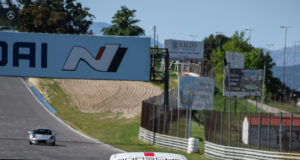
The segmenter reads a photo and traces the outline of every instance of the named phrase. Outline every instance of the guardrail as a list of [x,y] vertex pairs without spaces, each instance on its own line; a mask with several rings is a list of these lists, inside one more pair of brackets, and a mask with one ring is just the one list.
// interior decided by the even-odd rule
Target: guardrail
[[279,152],[265,151],[252,149],[235,147],[219,145],[220,144],[216,144],[206,141],[205,142],[205,154],[207,157],[219,159],[251,159],[270,160],[268,159],[282,160],[286,159],[293,160],[300,160],[300,154],[294,153],[287,153]]
[[158,146],[176,150],[185,151],[189,153],[195,153],[199,151],[199,140],[195,138],[188,138],[190,139],[176,137],[172,136],[165,135],[153,132],[143,128],[144,127],[140,127],[139,132],[139,139],[140,139],[149,143],[153,145],[157,145]]

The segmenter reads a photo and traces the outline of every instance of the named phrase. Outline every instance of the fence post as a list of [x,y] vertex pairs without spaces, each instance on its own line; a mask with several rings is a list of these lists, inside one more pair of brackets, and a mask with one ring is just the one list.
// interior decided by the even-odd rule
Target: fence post
[[216,114],[215,119],[214,132],[213,141],[215,144],[216,131],[217,126],[218,114],[219,113],[215,112]]
[[185,109],[186,115],[186,123],[185,134],[185,138],[187,138],[188,126],[188,108]]
[[290,114],[290,129],[289,142],[289,152],[291,152],[292,148],[292,131],[293,117],[293,110]]
[[199,111],[199,128],[201,124],[201,111]]
[[222,145],[223,141],[222,143],[223,139],[223,113],[221,110],[221,114],[220,123],[221,124],[220,131],[220,145]]
[[160,121],[161,113],[161,105],[159,103],[158,107],[159,105],[158,112],[159,110],[158,115],[158,133],[160,133],[160,123],[161,119]]
[[250,148],[251,138],[251,134],[250,136],[251,130],[251,112],[249,112],[249,121],[248,134],[248,148]]
[[257,96],[255,96],[256,106],[255,113],[257,113],[257,102],[258,104],[257,100]]
[[234,113],[236,113],[237,102],[237,98],[238,97],[234,96],[234,101],[235,99],[234,104]]
[[153,109],[153,121],[152,124],[153,122],[152,127],[152,131],[155,132],[155,105],[151,104],[151,105]]
[[192,107],[190,107],[189,110],[189,119],[188,132],[188,138],[192,137],[191,136],[191,128],[192,126],[191,121],[192,111]]
[[238,147],[240,147],[240,119],[241,113],[239,110],[238,115]]
[[228,145],[231,146],[231,112],[229,112],[229,134]]
[[280,112],[280,122],[279,135],[279,151],[282,152],[282,112]]
[[171,115],[170,120],[170,130],[169,128],[170,132],[170,135],[172,135],[172,126],[173,116],[172,111],[173,113],[173,105],[171,108],[171,113],[170,117]]
[[261,130],[262,116],[262,112],[260,112],[259,115],[259,124],[258,128],[259,126],[258,131],[258,150],[260,150],[261,142]]
[[247,110],[247,96],[245,96],[245,113]]
[[225,95],[224,98],[224,107],[223,112],[226,112],[226,101],[227,97]]
[[166,134],[166,128],[167,114],[167,107],[168,106],[164,105],[164,119],[163,130],[163,134]]
[[177,137],[179,137],[180,121],[180,110],[177,106],[177,117],[178,115],[177,124]]
[[268,149],[270,152],[270,124],[271,120],[270,119],[271,115],[269,111],[268,116]]

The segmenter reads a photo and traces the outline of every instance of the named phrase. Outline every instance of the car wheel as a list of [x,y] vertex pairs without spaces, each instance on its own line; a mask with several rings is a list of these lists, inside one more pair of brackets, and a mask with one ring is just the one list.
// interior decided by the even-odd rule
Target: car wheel
[[29,144],[32,145],[32,143],[33,142],[29,141]]
[[52,144],[52,146],[55,146],[55,140]]

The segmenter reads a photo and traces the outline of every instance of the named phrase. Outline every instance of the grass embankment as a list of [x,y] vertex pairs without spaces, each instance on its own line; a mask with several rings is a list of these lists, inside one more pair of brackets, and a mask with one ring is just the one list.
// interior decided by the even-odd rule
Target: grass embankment
[[[121,113],[102,112],[100,113],[85,113],[81,112],[75,108],[72,104],[70,99],[62,90],[57,82],[51,79],[42,79],[37,87],[40,92],[46,99],[51,106],[57,111],[56,115],[62,119],[71,126],[76,129],[84,133],[89,136],[97,139],[103,142],[111,145],[117,148],[127,151],[149,151],[170,152],[182,154],[186,156],[189,160],[208,159],[203,155],[204,149],[204,129],[203,125],[198,126],[198,122],[192,121],[192,136],[200,139],[199,145],[200,153],[192,154],[188,154],[184,152],[178,152],[174,150],[170,150],[150,145],[139,140],[138,137],[138,132],[140,124],[140,116],[133,118],[121,118]],[[223,110],[224,102],[224,98],[221,93],[217,91],[215,96],[214,109],[221,111]],[[236,112],[245,110],[245,100],[237,100],[237,105]],[[246,106],[247,110],[255,111],[255,106],[248,103]],[[171,85],[174,89],[177,83],[175,79],[172,79]],[[234,111],[234,104],[232,106],[231,111]],[[233,104],[234,100],[232,98],[232,104]]]
[[[103,142],[111,145],[117,148],[127,151],[147,151],[151,152],[155,151],[164,152],[170,152],[182,154],[186,156],[190,160],[208,159],[203,155],[203,141],[200,141],[200,153],[192,154],[188,154],[184,152],[178,152],[174,150],[170,150],[150,145],[139,140],[138,137],[138,132],[140,124],[140,116],[133,118],[126,119],[122,118],[120,114],[107,112],[103,113],[85,113],[81,112],[74,107],[71,102],[68,96],[62,90],[57,82],[51,79],[42,79],[37,87],[40,92],[46,99],[51,106],[57,111],[56,115],[62,119],[71,126],[76,129],[91,137],[95,138]],[[196,122],[193,122],[192,136],[197,137],[201,137],[203,140],[204,134],[203,124],[198,128]]]

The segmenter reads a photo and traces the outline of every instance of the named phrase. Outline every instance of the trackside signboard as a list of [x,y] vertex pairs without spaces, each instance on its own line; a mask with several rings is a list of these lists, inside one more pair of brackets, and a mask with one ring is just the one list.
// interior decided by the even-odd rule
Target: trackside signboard
[[213,110],[214,92],[214,80],[213,78],[205,77],[198,77],[184,76],[180,76],[179,79],[179,90],[178,103],[180,108],[192,108],[192,110]]
[[168,48],[169,54],[171,60],[183,60],[186,58],[203,60],[204,46],[204,42],[202,41],[190,41],[178,40],[168,39],[164,41],[164,47],[167,48]]
[[101,37],[97,36],[75,35],[57,34],[18,33],[11,32],[0,32],[0,76],[7,76],[39,77],[77,79],[99,79],[120,80],[149,81],[150,51],[150,38],[144,37],[127,37],[105,36]]

